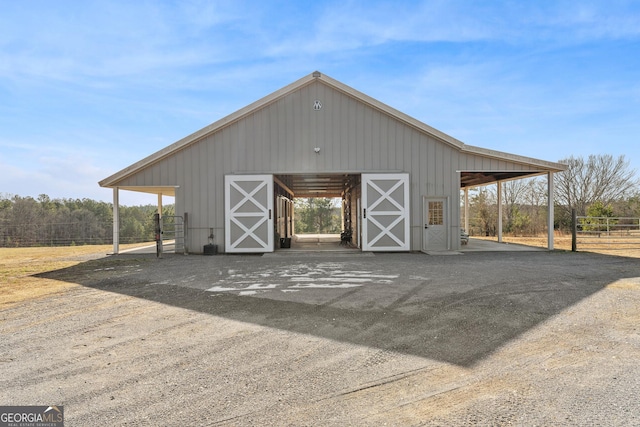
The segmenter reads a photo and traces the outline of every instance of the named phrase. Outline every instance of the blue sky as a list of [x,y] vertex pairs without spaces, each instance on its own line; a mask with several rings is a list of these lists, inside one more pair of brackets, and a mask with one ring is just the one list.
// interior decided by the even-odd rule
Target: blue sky
[[[567,157],[594,154],[625,155],[640,175],[640,2],[634,1],[370,1],[62,1],[0,1],[0,193],[35,197],[43,192],[54,198],[88,198],[111,201],[112,191],[100,188],[96,182],[197,130],[310,73],[320,71],[470,145],[553,161]],[[123,191],[122,204],[155,203],[155,197]]]

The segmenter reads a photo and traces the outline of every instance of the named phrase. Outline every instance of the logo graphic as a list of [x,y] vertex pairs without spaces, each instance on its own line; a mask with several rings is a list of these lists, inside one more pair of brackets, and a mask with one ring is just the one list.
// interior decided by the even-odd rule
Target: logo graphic
[[317,111],[321,109],[322,108],[322,104],[320,100],[315,100],[314,102],[313,109]]
[[24,426],[33,427],[64,427],[64,417],[63,406],[0,406],[0,427],[20,427]]

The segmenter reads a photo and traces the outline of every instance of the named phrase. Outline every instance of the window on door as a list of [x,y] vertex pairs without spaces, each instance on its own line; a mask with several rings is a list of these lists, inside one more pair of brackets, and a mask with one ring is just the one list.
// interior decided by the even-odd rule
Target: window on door
[[444,225],[444,205],[442,201],[429,201],[429,225]]

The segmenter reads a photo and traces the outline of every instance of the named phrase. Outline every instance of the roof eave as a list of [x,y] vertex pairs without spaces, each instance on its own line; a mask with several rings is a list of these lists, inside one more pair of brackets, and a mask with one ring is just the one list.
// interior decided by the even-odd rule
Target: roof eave
[[546,171],[557,172],[561,172],[567,169],[567,165],[561,163],[545,161],[540,159],[532,158],[494,150],[463,144],[461,151],[472,154],[495,158],[501,160],[507,160],[515,162],[539,167]]

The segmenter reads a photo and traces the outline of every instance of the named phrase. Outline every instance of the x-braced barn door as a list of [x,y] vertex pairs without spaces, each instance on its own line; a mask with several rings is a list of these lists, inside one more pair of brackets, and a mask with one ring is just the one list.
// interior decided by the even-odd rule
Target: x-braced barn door
[[273,175],[226,175],[225,180],[225,251],[231,253],[243,253],[272,252],[274,247],[273,240]]
[[409,174],[362,174],[362,250],[367,251],[406,251],[410,250],[409,226],[410,222],[409,213]]

